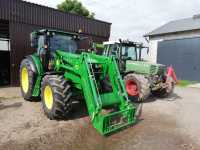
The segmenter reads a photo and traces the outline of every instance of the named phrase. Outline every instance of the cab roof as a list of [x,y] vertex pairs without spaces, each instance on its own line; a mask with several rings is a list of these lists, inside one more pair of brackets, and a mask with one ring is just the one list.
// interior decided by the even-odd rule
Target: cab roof
[[107,41],[102,43],[104,44],[102,45],[108,45],[115,44],[119,44],[121,42],[117,41]]
[[78,34],[77,33],[67,32],[58,30],[48,29],[40,29],[42,30],[37,30],[32,33],[40,34],[44,34],[48,32],[52,32],[50,33],[54,32],[55,33],[68,35],[75,36],[73,35],[78,36]]
[[143,43],[131,41],[130,40],[126,40],[118,41],[120,40],[116,41],[107,41],[102,43],[105,45],[109,45],[118,44],[122,43],[120,44],[131,45],[143,45]]

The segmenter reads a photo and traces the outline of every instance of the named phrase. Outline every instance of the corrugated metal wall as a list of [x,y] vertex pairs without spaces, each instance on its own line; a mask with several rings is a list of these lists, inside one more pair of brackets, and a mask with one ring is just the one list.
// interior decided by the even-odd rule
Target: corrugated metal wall
[[[33,31],[38,29],[42,29],[43,27],[38,26],[34,25],[23,24],[19,23],[11,22],[9,23],[10,33],[11,49],[10,54],[11,52],[11,84],[13,85],[17,85],[19,80],[18,81],[19,67],[20,63],[24,56],[28,55],[35,51],[34,49],[30,47],[30,40],[29,34]],[[93,40],[97,42],[101,42],[105,40],[105,39],[102,38],[97,36],[85,35],[84,33],[84,36],[88,36],[89,37]]]
[[32,53],[34,50],[30,47],[29,34],[32,31],[36,29],[39,29],[39,27],[35,27],[32,25],[23,24],[19,23],[10,22],[9,26],[10,30],[11,52],[10,50],[11,56],[10,62],[11,60],[11,84],[13,85],[17,85],[18,83],[19,65],[24,56],[25,56]]
[[88,18],[72,14],[66,13],[61,12],[55,9],[50,8],[26,2],[19,0],[0,0],[0,20],[4,20],[8,23],[9,27],[9,37],[11,41],[11,49],[10,53],[11,59],[10,58],[11,64],[10,68],[11,72],[11,85],[18,85],[19,81],[18,73],[19,71],[19,65],[22,59],[26,55],[31,54],[34,50],[30,46],[29,35],[32,31],[37,29],[48,28],[61,30],[71,32],[78,32],[80,28],[83,35],[89,36],[93,41],[100,42],[108,40],[110,35],[110,30],[111,24],[101,21],[89,19]]
[[84,33],[88,34],[102,37],[107,38],[110,36],[110,23],[107,23],[102,21],[90,19],[85,17],[68,13],[64,13],[55,9],[50,8],[26,2],[19,0],[0,0],[0,17],[1,19],[10,20],[17,22],[34,25],[42,26],[64,30],[70,31],[73,32],[78,32],[80,28]]
[[8,38],[9,36],[9,22],[4,20],[0,20],[0,38]]

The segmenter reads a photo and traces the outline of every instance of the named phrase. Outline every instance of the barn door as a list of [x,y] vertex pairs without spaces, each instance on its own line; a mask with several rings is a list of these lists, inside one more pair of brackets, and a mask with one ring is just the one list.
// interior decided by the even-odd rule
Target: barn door
[[175,68],[178,78],[181,79],[197,81],[200,81],[200,38],[187,38],[189,39],[184,39],[172,40],[162,41],[158,43],[158,56],[157,54],[158,59],[158,63],[160,63],[168,65],[173,65],[174,69]]

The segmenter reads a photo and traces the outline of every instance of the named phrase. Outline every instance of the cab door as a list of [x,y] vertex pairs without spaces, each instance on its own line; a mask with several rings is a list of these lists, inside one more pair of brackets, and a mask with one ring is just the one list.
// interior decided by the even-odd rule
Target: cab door
[[46,41],[45,38],[45,36],[44,35],[40,35],[38,39],[38,42],[37,53],[40,58],[40,60],[42,64],[45,71],[47,71],[48,67],[48,54],[47,45],[45,41]]

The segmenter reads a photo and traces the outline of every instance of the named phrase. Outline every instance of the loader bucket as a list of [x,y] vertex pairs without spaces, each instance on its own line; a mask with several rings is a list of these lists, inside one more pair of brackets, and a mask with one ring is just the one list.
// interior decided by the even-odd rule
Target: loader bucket
[[120,111],[114,112],[104,115],[101,114],[95,118],[93,124],[94,126],[100,134],[105,135],[107,135],[116,131],[122,129],[131,125],[135,123],[136,121],[135,117],[134,116],[135,112],[135,108],[134,107],[130,107]]

